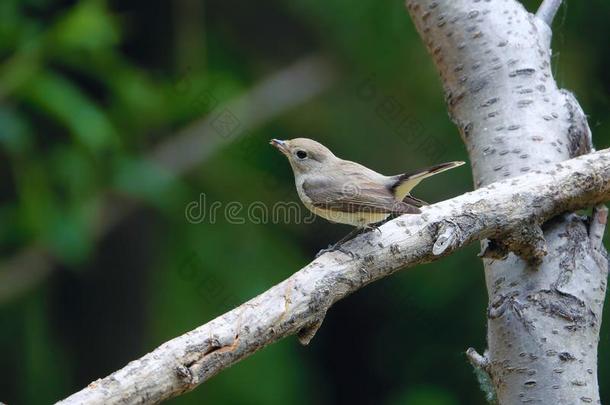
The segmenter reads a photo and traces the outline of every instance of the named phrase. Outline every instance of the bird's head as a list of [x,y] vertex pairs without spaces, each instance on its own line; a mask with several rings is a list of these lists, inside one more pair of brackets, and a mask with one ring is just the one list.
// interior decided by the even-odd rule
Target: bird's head
[[282,140],[272,139],[270,143],[286,156],[290,163],[295,175],[314,172],[322,168],[324,164],[330,162],[328,161],[337,157],[327,148],[321,144],[313,140],[306,138],[296,138],[289,140]]

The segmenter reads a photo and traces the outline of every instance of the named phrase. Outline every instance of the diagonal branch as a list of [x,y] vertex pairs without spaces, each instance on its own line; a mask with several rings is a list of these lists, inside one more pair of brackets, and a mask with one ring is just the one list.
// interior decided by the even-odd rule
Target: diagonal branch
[[560,6],[561,6],[562,0],[544,0],[536,13],[536,17],[537,17],[544,22],[550,27],[555,16]]
[[81,391],[64,400],[61,404],[82,404],[155,403],[188,392],[226,368],[279,339],[295,334],[306,336],[305,345],[314,334],[331,305],[368,284],[391,274],[402,268],[433,261],[471,242],[487,238],[499,238],[532,221],[545,221],[562,213],[591,206],[610,200],[610,148],[547,167],[545,172],[534,172],[518,177],[498,182],[452,199],[422,208],[422,214],[402,216],[381,226],[381,234],[374,232],[363,235],[343,246],[354,253],[355,258],[340,252],[327,253],[309,264],[286,280],[229,312],[196,329],[165,343],[150,353],[103,379],[95,381]]

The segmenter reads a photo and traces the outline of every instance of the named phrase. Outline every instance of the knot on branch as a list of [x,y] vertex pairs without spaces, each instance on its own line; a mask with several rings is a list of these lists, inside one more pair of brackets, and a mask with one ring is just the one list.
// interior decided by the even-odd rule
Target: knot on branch
[[214,365],[220,364],[225,356],[231,357],[238,348],[241,342],[238,333],[230,333],[223,336],[214,336],[207,340],[203,345],[197,344],[186,348],[187,354],[184,362],[180,364],[175,368],[175,372],[178,378],[188,387],[193,387],[198,385],[209,377],[209,372],[213,373]]
[[489,360],[486,355],[482,355],[477,352],[475,348],[469,347],[466,352],[468,359],[473,367],[487,371],[489,367]]
[[177,366],[175,370],[176,374],[181,381],[187,385],[193,385],[194,381],[194,377],[190,369],[185,365],[181,364]]
[[466,355],[473,368],[481,389],[484,393],[488,402],[491,404],[497,403],[497,396],[492,382],[490,362],[486,352],[484,355],[479,354],[474,348],[471,347],[466,350]]
[[567,112],[569,125],[568,132],[568,149],[571,158],[590,153],[593,149],[592,136],[586,116],[580,105],[573,94],[569,91],[561,88],[560,92],[563,96],[565,100],[564,106]]
[[326,314],[325,310],[324,313],[317,316],[312,323],[311,323],[306,327],[299,330],[297,334],[297,337],[300,343],[305,346],[309,344],[321,326],[323,321]]
[[447,251],[458,246],[461,241],[461,230],[458,224],[450,220],[445,220],[439,225],[437,225],[436,239],[431,252],[436,256],[441,255]]
[[499,238],[488,240],[487,246],[479,256],[483,258],[496,259],[505,259],[509,252],[512,252],[527,262],[530,266],[539,266],[548,252],[543,232],[540,226],[536,223],[521,226],[508,232],[503,238]]
[[556,286],[551,286],[551,289],[543,289],[532,293],[527,296],[527,300],[541,312],[552,318],[562,319],[570,323],[564,327],[567,331],[573,331],[597,326],[599,322],[598,316],[584,300],[570,293],[561,290]]
[[319,286],[311,296],[311,300],[309,306],[312,315],[309,318],[305,326],[297,332],[297,338],[302,345],[308,345],[311,341],[321,326],[328,310],[336,299],[344,294],[347,289],[344,283],[348,282],[340,278],[336,279],[325,279],[321,280],[316,284]]
[[532,225],[520,227],[506,238],[509,250],[510,250],[526,261],[531,265],[539,265],[548,252],[542,229],[538,224],[530,224]]
[[497,319],[503,317],[507,312],[512,313],[515,317],[523,326],[526,330],[531,332],[535,327],[531,319],[527,318],[524,311],[527,307],[527,305],[522,303],[518,300],[518,293],[514,292],[509,294],[496,296],[496,298],[490,303],[487,316],[491,320]]

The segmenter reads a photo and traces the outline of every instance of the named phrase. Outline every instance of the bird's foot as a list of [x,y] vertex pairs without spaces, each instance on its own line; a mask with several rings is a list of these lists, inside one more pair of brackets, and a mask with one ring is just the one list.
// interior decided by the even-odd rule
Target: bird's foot
[[316,253],[315,257],[316,259],[322,255],[326,253],[333,251],[332,245],[329,245],[329,247],[324,249],[322,249]]
[[377,231],[378,231],[381,236],[382,232],[379,226],[383,224],[383,222],[381,223],[377,223],[368,225],[366,228],[368,230],[372,233],[372,232]]
[[329,245],[329,247],[324,249],[321,249],[315,256],[316,259],[322,255],[329,252],[338,251],[347,255],[351,257],[352,259],[355,258],[355,254],[352,252],[346,249],[344,249],[342,245],[338,245],[337,244],[333,245]]

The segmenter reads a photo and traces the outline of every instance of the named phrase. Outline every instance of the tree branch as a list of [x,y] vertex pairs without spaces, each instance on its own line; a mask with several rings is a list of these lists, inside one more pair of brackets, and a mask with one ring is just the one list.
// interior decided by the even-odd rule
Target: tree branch
[[[192,331],[165,343],[155,350],[105,378],[95,381],[81,391],[64,400],[61,404],[82,404],[155,403],[191,390],[226,368],[264,347],[284,337],[317,328],[331,305],[368,284],[393,273],[402,268],[433,261],[471,242],[486,238],[499,238],[532,221],[545,221],[564,212],[596,205],[610,199],[610,149],[546,167],[546,172],[534,172],[509,180],[502,181],[452,199],[422,208],[422,215],[405,215],[383,225],[380,233],[370,232],[347,243],[344,248],[358,254],[356,259],[339,251],[322,255],[286,280],[231,311]],[[484,368],[489,370],[489,361],[472,350],[469,357]],[[308,342],[312,335],[306,333]]]
[[561,6],[562,0],[543,0],[535,16],[548,25],[550,27],[555,16],[560,6]]

